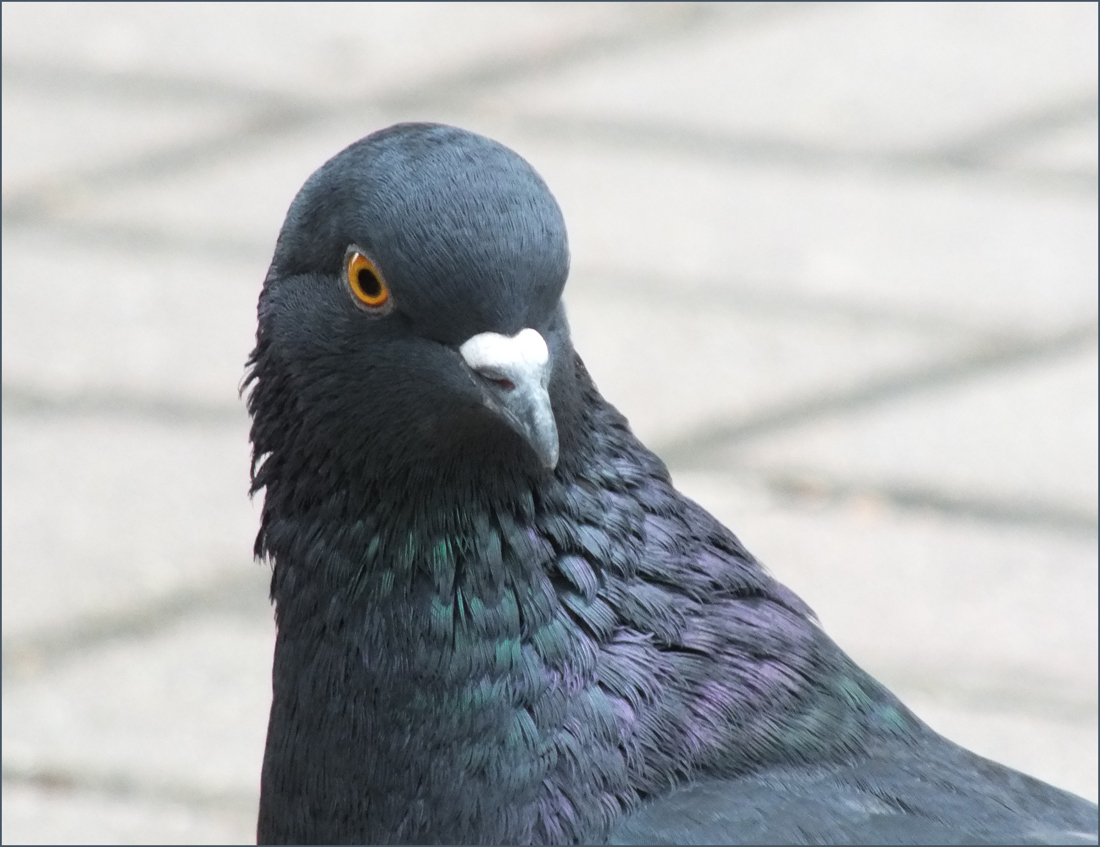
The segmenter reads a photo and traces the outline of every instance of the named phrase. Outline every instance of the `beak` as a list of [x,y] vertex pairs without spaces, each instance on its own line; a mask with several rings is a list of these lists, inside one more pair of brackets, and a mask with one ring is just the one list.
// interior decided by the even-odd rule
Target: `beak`
[[531,446],[545,469],[552,470],[556,467],[559,451],[558,434],[548,392],[551,366],[548,348],[542,336],[533,329],[527,328],[510,337],[491,332],[479,333],[460,345],[459,352],[482,386],[485,405],[496,413]]

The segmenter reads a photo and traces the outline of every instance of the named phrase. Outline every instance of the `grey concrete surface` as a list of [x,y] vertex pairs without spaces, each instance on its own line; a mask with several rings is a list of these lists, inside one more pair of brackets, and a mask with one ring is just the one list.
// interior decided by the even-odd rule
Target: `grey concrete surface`
[[483,132],[513,146],[539,169],[559,199],[569,224],[574,266],[566,296],[576,344],[602,389],[669,465],[680,487],[713,511],[814,608],[838,642],[943,733],[979,752],[1096,800],[1097,787],[1097,4],[3,4],[3,20],[3,422],[3,841],[37,843],[219,843],[252,841],[274,637],[265,566],[250,559],[258,505],[247,500],[247,418],[237,392],[254,331],[254,305],[285,208],[308,173],[351,141],[400,119],[442,120]]

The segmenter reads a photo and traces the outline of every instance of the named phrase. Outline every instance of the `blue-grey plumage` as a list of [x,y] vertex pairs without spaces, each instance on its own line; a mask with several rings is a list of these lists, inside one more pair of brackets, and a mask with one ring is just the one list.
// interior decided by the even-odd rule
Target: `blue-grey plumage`
[[257,340],[249,365],[254,491],[265,491],[257,554],[269,557],[278,629],[258,833],[264,843],[811,843],[1076,843],[1096,839],[1097,806],[962,750],[934,733],[833,644],[802,601],[768,575],[727,528],[674,489],[664,465],[633,436],[625,420],[599,395],[572,346],[561,300],[569,263],[564,220],[546,185],[521,157],[487,138],[440,125],[405,124],[371,135],[334,157],[309,179],[290,207],[261,296]]

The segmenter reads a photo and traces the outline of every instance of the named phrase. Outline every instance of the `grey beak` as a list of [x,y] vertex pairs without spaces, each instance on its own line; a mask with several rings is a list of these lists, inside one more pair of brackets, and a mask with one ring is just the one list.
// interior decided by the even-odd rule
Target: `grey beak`
[[558,434],[548,392],[551,367],[548,348],[542,336],[533,329],[527,328],[510,337],[491,332],[475,335],[462,344],[459,351],[466,363],[477,376],[482,387],[486,405],[495,412],[530,445],[546,469],[553,470],[557,464],[559,452]]

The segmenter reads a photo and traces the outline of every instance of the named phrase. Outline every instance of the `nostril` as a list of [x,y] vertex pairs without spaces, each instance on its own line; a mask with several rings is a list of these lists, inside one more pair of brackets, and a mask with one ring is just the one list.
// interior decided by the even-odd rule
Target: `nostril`
[[478,376],[497,387],[501,391],[509,392],[515,389],[515,383],[510,379],[502,375],[499,370],[488,368],[484,368],[475,370]]

